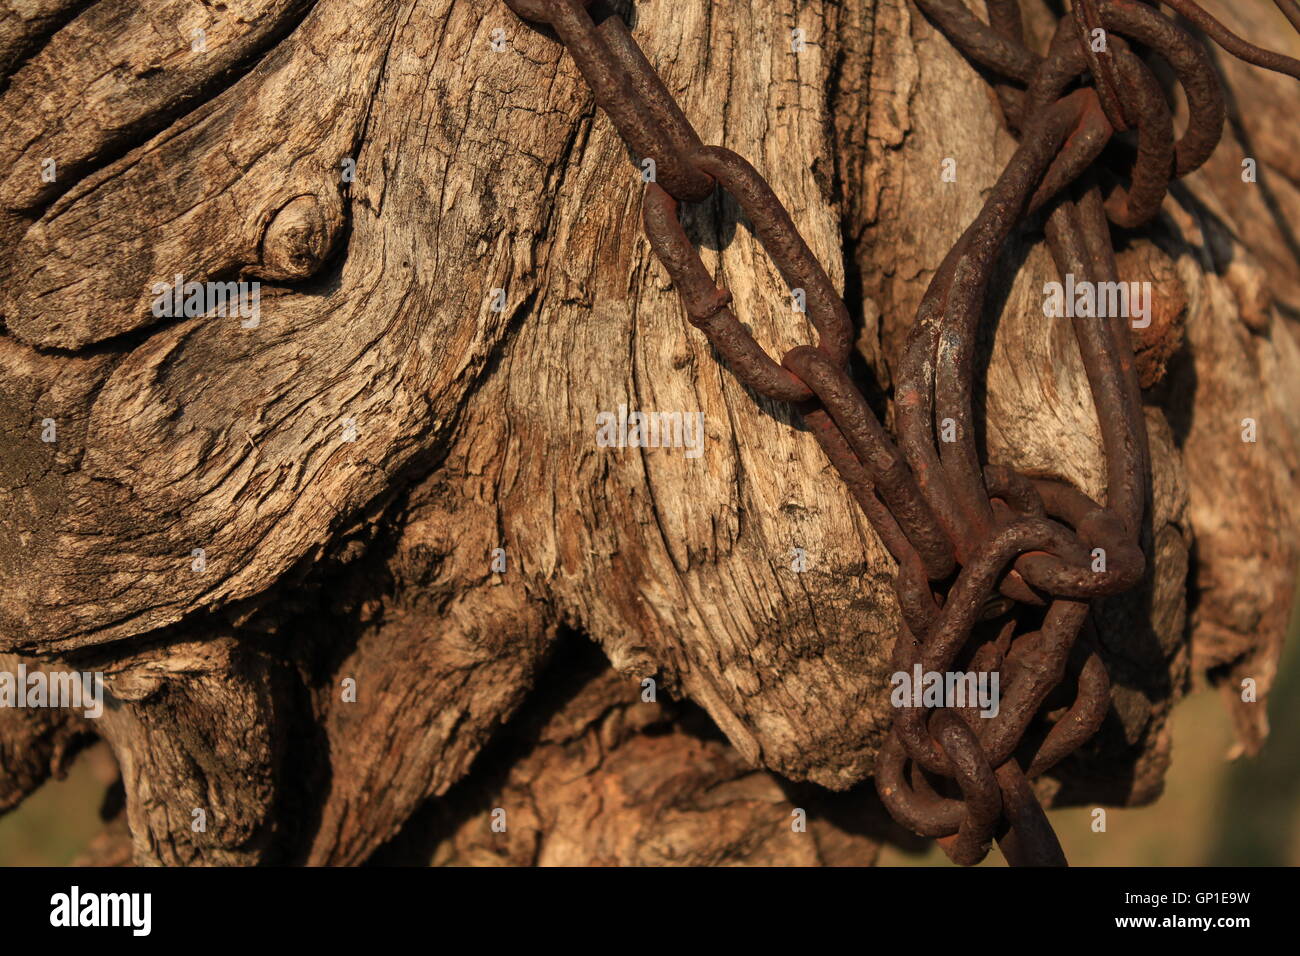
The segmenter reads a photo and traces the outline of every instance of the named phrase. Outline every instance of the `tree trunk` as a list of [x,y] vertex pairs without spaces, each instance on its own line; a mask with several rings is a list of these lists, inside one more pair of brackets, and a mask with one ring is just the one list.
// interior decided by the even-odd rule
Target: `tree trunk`
[[[560,45],[494,0],[239,0],[211,7],[166,0],[44,0],[0,6],[0,232],[0,496],[0,666],[105,672],[105,715],[0,710],[0,811],[14,807],[91,738],[106,739],[120,764],[125,807],[104,838],[130,842],[136,863],[359,863],[368,859],[524,863],[870,863],[881,840],[904,838],[882,815],[868,778],[891,715],[886,686],[898,614],[892,560],[792,410],[741,387],[691,326],[640,228],[641,173]],[[1263,704],[1239,700],[1243,677],[1269,688],[1285,628],[1297,560],[1294,485],[1300,429],[1300,131],[1290,119],[1295,81],[1220,59],[1237,110],[1213,163],[1174,190],[1156,227],[1117,235],[1123,276],[1157,283],[1157,319],[1139,343],[1155,474],[1150,573],[1141,590],[1098,609],[1114,704],[1099,739],[1040,786],[1056,803],[1150,801],[1169,761],[1168,711],[1196,677],[1222,681],[1247,749],[1264,740]],[[859,324],[859,379],[878,383],[885,406],[903,339],[938,263],[978,211],[1014,147],[988,84],[907,0],[622,4],[634,35],[704,139],[744,155],[770,180]],[[1071,481],[1104,498],[1104,458],[1088,386],[1068,322],[1043,319],[1042,285],[1057,276],[1040,234],[1028,229],[1006,250],[982,389],[987,459]],[[686,211],[686,227],[757,339],[777,355],[813,334],[733,202],[718,196]],[[598,446],[596,414],[620,409],[703,414],[703,453]],[[157,316],[158,283],[260,280],[258,318]],[[1272,7],[1206,3],[1235,32],[1300,53],[1300,41]],[[1025,19],[1041,50],[1059,7],[1034,0]],[[1242,182],[1242,159],[1257,161],[1258,182]],[[1258,442],[1242,442],[1244,418],[1257,422]]]

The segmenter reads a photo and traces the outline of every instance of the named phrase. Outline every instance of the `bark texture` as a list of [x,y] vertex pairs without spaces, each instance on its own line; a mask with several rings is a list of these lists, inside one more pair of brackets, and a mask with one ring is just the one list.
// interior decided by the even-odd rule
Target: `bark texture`
[[[867,863],[893,831],[880,817],[868,776],[891,715],[886,689],[897,615],[891,559],[790,409],[755,397],[719,366],[640,232],[640,172],[558,43],[520,23],[499,0],[249,0],[209,6],[159,0],[9,1],[0,18],[0,653],[33,666],[104,671],[110,694],[104,718],[0,710],[0,810],[8,810],[60,768],[76,739],[104,738],[120,764],[123,804],[86,861],[150,863],[362,862],[372,858],[471,863]],[[1140,343],[1156,480],[1146,585],[1097,612],[1116,691],[1104,733],[1042,786],[1057,802],[1142,802],[1157,796],[1170,755],[1167,713],[1198,675],[1223,682],[1247,750],[1264,738],[1263,703],[1242,703],[1235,688],[1248,676],[1267,692],[1284,635],[1296,563],[1300,286],[1300,132],[1291,120],[1295,83],[1221,60],[1238,109],[1216,160],[1173,192],[1157,227],[1120,238],[1123,277],[1157,283],[1157,321]],[[1014,150],[987,83],[906,0],[654,2],[619,7],[703,140],[741,152],[769,179],[856,315],[862,380],[876,380],[886,411],[891,372],[925,286]],[[1041,291],[1056,269],[1032,226],[1012,242],[995,297],[982,392],[988,458],[1104,493],[1104,463],[1092,402],[1068,322],[1043,320]],[[686,226],[756,337],[775,355],[812,335],[732,200],[719,196],[686,211]],[[598,448],[595,415],[619,409],[704,412],[704,451]],[[260,280],[260,318],[155,316],[157,282]],[[1236,31],[1297,55],[1300,42],[1271,7],[1206,3]],[[1026,22],[1042,47],[1054,4],[1033,3]],[[1242,159],[1257,160],[1258,182],[1242,182]],[[1257,421],[1258,442],[1242,442],[1243,418]],[[957,182],[940,180],[944,159],[956,159]]]

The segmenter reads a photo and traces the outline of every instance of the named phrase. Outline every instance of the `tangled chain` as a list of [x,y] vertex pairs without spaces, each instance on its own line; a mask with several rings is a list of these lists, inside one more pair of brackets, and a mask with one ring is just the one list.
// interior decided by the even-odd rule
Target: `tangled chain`
[[[1073,326],[1097,413],[1107,464],[1106,504],[1063,482],[1032,478],[978,459],[972,395],[977,330],[993,268],[1009,234],[1040,209],[1057,270],[1093,284],[1118,281],[1109,224],[1135,229],[1157,215],[1170,182],[1202,166],[1219,142],[1226,115],[1223,92],[1207,52],[1193,36],[1146,0],[1075,0],[1043,58],[1025,46],[1018,0],[987,0],[987,25],[957,0],[914,1],[964,55],[995,73],[1004,117],[1020,144],[978,215],[943,261],[922,301],[896,378],[896,442],[882,426],[846,369],[854,333],[848,311],[767,181],[741,155],[703,143],[619,17],[594,0],[505,0],[517,16],[552,28],[635,157],[654,159],[656,175],[645,187],[642,219],[652,247],[673,279],[691,323],[702,331],[738,380],[761,395],[793,404],[898,564],[895,586],[905,622],[893,652],[897,671],[948,672],[961,661],[976,671],[998,672],[1002,694],[998,716],[983,720],[974,707],[901,706],[878,758],[875,783],[894,818],[920,834],[937,838],[951,859],[966,866],[983,860],[994,838],[1015,865],[1065,865],[1064,856],[1030,783],[1092,737],[1110,705],[1109,680],[1089,618],[1090,600],[1127,591],[1144,579],[1151,464],[1127,318],[1073,318]],[[706,200],[719,186],[734,197],[789,287],[800,290],[818,341],[773,360],[739,321],[680,224],[678,204]],[[1190,0],[1166,2],[1234,56],[1300,79],[1300,61],[1259,49],[1232,34]],[[1171,110],[1147,57],[1164,58],[1186,93],[1190,117],[1184,134],[1175,139]],[[1137,150],[1122,181],[1101,160],[1116,133],[1132,130]],[[1066,694],[1068,707],[1052,722],[1043,713],[1053,691]],[[1297,0],[1273,0],[1299,30]]]

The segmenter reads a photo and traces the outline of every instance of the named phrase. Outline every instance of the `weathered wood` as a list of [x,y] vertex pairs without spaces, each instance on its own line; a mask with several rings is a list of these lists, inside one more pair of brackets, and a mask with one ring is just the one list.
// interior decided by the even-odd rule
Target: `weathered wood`
[[[114,707],[95,729],[119,756],[136,862],[363,862],[434,796],[439,859],[521,862],[863,862],[876,842],[815,826],[815,842],[791,840],[789,780],[861,794],[891,714],[885,691],[896,624],[892,561],[790,409],[754,397],[717,364],[640,233],[640,172],[559,46],[494,2],[316,0],[227,10],[202,59],[170,4],[100,0],[62,24],[55,7],[0,29],[0,51],[23,48],[10,65],[0,148],[15,163],[0,192],[7,266],[0,292],[0,651],[109,672]],[[1169,751],[1166,714],[1196,674],[1272,677],[1295,569],[1297,251],[1284,214],[1300,195],[1295,124],[1268,121],[1270,107],[1243,120],[1215,163],[1174,192],[1157,229],[1125,239],[1121,267],[1160,283],[1159,321],[1140,343],[1156,474],[1150,573],[1143,589],[1098,611],[1116,685],[1113,714],[1097,746],[1043,787],[1059,800],[1148,801],[1158,792]],[[705,140],[745,154],[769,179],[857,315],[861,359],[885,390],[924,287],[1013,151],[986,82],[906,1],[637,3],[632,30]],[[1105,492],[1096,418],[1068,322],[1043,317],[1042,288],[1055,266],[1031,228],[1008,247],[982,388],[988,458]],[[686,211],[687,226],[745,322],[775,355],[811,334],[732,201],[716,198]],[[596,415],[628,409],[704,414],[704,450],[600,448]],[[187,280],[261,280],[260,320],[154,315],[154,283]],[[546,663],[564,629],[596,641],[611,667],[574,698],[545,683]],[[0,765],[0,791],[21,800],[55,763],[46,726],[0,733],[0,753],[26,752],[29,766]],[[492,747],[502,724],[532,698],[571,715],[514,750]],[[529,805],[533,816],[503,844],[462,809],[490,799]],[[642,679],[700,706],[728,743],[700,733],[698,715],[636,701]],[[1294,91],[1225,62],[1237,95],[1283,104]],[[668,769],[694,805],[682,815],[647,774]],[[1239,180],[1243,136],[1262,167],[1254,190]],[[1262,705],[1238,706],[1247,744],[1258,745]],[[39,180],[43,151],[59,155],[55,186]],[[1048,20],[1041,4],[1026,19],[1040,47]],[[98,35],[114,61],[74,55]],[[1243,445],[1238,420],[1258,418],[1260,443]],[[606,787],[627,797],[624,810],[600,809]],[[1240,32],[1280,40],[1259,22],[1242,20]],[[207,831],[191,831],[193,809],[209,810]],[[940,180],[943,159],[957,160],[957,182]]]
[[720,739],[699,736],[703,715],[667,702],[645,702],[638,687],[615,674],[603,661],[569,649],[561,652],[526,708],[499,736],[474,775],[411,822],[399,843],[380,852],[380,862],[430,859],[440,865],[865,865],[876,858],[883,812],[871,794],[837,795],[839,801],[782,783],[771,774],[756,770]]
[[[0,813],[13,809],[51,777],[62,777],[71,761],[85,742],[94,737],[88,720],[69,710],[36,707],[18,708],[11,705],[0,709]],[[0,671],[16,675],[23,664],[34,670],[40,669],[35,662],[25,661],[16,655],[0,654]]]
[[[1220,683],[1238,730],[1238,750],[1255,753],[1269,732],[1263,700],[1274,680],[1291,613],[1300,549],[1300,502],[1295,493],[1300,474],[1300,242],[1300,131],[1294,122],[1295,80],[1256,70],[1219,52],[1214,56],[1228,82],[1229,122],[1222,145],[1205,169],[1189,182],[1191,193],[1172,209],[1179,267],[1194,303],[1187,327],[1189,353],[1170,377],[1166,403],[1184,434],[1182,448],[1189,475],[1189,513],[1195,534],[1197,561],[1191,580],[1196,600],[1192,621],[1193,670]],[[1205,5],[1231,29],[1294,56],[1300,55],[1300,39],[1272,6],[1216,2]],[[1257,683],[1257,702],[1243,702],[1243,679]],[[1255,421],[1257,441],[1243,442],[1244,419]],[[1243,181],[1243,162],[1256,161],[1256,182]]]

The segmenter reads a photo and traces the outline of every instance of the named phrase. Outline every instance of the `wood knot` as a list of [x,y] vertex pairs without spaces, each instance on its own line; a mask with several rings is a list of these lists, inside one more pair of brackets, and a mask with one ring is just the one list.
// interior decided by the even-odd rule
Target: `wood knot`
[[1132,332],[1136,368],[1141,389],[1150,389],[1165,378],[1169,361],[1182,345],[1188,304],[1188,296],[1175,264],[1158,246],[1144,239],[1138,240],[1116,255],[1120,276],[1125,281],[1147,283],[1150,290],[1148,323],[1146,327],[1135,327]]
[[1254,334],[1266,335],[1270,327],[1273,296],[1268,284],[1268,274],[1246,252],[1240,251],[1228,266],[1224,276],[1225,281],[1238,302],[1240,319]]
[[302,195],[294,198],[276,212],[268,224],[263,235],[260,268],[255,271],[264,278],[289,280],[306,278],[316,272],[328,256],[341,225],[341,215],[330,209],[315,195]]

